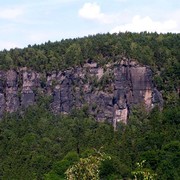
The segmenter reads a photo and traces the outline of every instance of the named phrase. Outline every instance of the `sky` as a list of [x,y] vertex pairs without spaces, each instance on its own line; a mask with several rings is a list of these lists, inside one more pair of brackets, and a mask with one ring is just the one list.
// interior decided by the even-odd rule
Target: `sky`
[[106,32],[114,33],[130,31],[131,32],[139,32],[146,31],[150,32],[167,33],[167,32],[180,33],[180,0],[88,0],[90,1],[84,0],[0,0],[0,50],[14,48],[21,48],[29,46],[27,45],[41,44],[49,41],[53,42],[62,40],[62,39],[82,37],[99,33],[108,33]]

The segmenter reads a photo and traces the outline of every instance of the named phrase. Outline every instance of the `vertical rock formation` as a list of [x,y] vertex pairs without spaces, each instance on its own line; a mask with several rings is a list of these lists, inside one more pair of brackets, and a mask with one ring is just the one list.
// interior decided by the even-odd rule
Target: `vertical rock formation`
[[19,107],[19,103],[18,90],[18,76],[17,72],[13,70],[9,70],[8,72],[7,70],[6,77],[6,91],[5,89],[6,95],[6,111],[11,113],[17,111]]
[[0,71],[0,116],[1,118],[5,110],[6,105],[5,96],[5,72],[4,71]]
[[152,106],[153,92],[154,87],[152,81],[152,72],[149,67],[144,66],[140,66],[133,61],[121,61],[121,64],[117,67],[115,69],[115,81],[114,102],[115,105],[114,110],[114,127],[117,121],[122,121],[126,124],[127,120],[129,109],[132,105],[143,103],[148,111],[149,110],[150,110]]
[[36,91],[38,86],[39,86],[39,74],[33,71],[29,71],[25,69],[26,70],[22,72],[22,78],[21,76],[23,83],[22,83],[21,100],[21,106],[24,108],[28,107],[29,105],[33,105],[35,101],[35,92],[33,91]]
[[162,106],[162,97],[160,92],[155,87],[152,81],[152,72],[150,68],[145,66],[141,66],[134,61],[123,58],[118,63],[108,64],[103,67],[99,67],[97,63],[87,63],[82,67],[71,68],[65,71],[53,72],[46,74],[41,74],[26,68],[22,68],[20,71],[10,70],[6,72],[0,70],[0,116],[2,116],[5,111],[12,113],[18,111],[19,108],[26,108],[30,105],[33,105],[36,101],[39,92],[45,96],[50,95],[52,96],[53,101],[50,105],[53,112],[66,114],[71,112],[72,109],[80,108],[87,104],[89,114],[95,117],[99,121],[109,120],[116,128],[116,123],[120,121],[127,123],[128,114],[132,106],[136,104],[144,104],[147,110],[150,110],[154,105],[158,103]]

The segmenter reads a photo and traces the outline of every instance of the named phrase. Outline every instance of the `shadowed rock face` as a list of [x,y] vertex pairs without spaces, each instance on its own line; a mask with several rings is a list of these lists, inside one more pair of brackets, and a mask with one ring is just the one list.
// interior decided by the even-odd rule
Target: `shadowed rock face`
[[4,71],[0,71],[0,116],[2,116],[5,110],[6,105],[4,104],[6,104],[5,99],[4,93],[5,89],[5,84],[4,83],[5,79],[6,75],[5,77],[5,72]]
[[5,94],[6,100],[5,98],[6,102],[6,111],[12,113],[10,112],[14,112],[18,110],[19,106],[18,89],[18,84],[17,80],[18,76],[16,71],[12,70],[10,70],[6,72],[6,87]]
[[120,121],[126,123],[131,107],[136,104],[144,104],[147,110],[150,110],[154,104],[158,104],[162,105],[163,100],[161,94],[154,86],[152,80],[152,72],[150,68],[145,66],[141,66],[134,61],[128,60],[124,58],[119,61],[119,63],[113,64],[108,64],[105,68],[99,67],[97,63],[87,63],[82,67],[72,68],[62,72],[53,72],[46,74],[42,74],[23,68],[18,71],[10,70],[6,72],[0,70],[0,116],[2,116],[5,111],[10,112],[15,112],[22,107],[25,108],[35,103],[39,92],[45,96],[51,95],[54,101],[49,105],[54,113],[61,113],[65,114],[70,113],[72,109],[81,108],[85,105],[87,105],[89,113],[97,119],[97,121],[109,120],[116,128],[116,123]]
[[21,106],[25,108],[29,106],[29,105],[33,105],[35,101],[35,93],[36,89],[40,86],[39,81],[39,74],[35,72],[31,71],[28,71],[26,70],[22,72],[22,76],[19,78],[22,78],[23,83],[22,83],[21,100]]

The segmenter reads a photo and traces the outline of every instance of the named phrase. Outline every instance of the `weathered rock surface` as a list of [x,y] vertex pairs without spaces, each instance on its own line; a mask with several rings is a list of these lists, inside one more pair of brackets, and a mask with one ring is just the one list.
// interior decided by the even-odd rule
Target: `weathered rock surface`
[[6,111],[12,113],[10,112],[14,112],[17,111],[19,106],[18,89],[18,84],[17,80],[18,76],[16,71],[12,70],[8,70],[10,71],[7,71],[6,76],[6,88],[5,92],[6,100]]
[[23,68],[18,71],[10,70],[6,72],[0,70],[0,116],[2,116],[5,111],[12,113],[17,111],[21,108],[25,108],[36,103],[36,98],[39,94],[40,91],[44,96],[51,95],[53,100],[53,102],[49,105],[54,113],[61,113],[65,114],[70,113],[73,108],[80,108],[87,104],[89,113],[97,119],[97,121],[109,120],[115,127],[117,122],[122,121],[126,124],[129,112],[132,106],[136,104],[144,104],[147,110],[149,110],[156,104],[162,105],[163,100],[160,92],[155,87],[152,81],[152,72],[150,68],[145,66],[141,66],[134,61],[123,58],[118,63],[114,64],[109,64],[103,67],[99,67],[97,63],[87,63],[82,67],[72,68],[62,72],[53,72],[46,74],[41,74],[27,68]]

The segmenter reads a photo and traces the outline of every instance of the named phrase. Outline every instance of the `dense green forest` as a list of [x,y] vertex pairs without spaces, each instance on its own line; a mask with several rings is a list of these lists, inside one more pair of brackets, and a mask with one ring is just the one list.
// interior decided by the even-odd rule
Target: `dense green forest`
[[[63,40],[59,42],[48,42],[44,44],[29,46],[23,49],[18,49],[4,50],[0,52],[0,70],[15,69],[26,66],[39,72],[48,72],[56,70],[62,70],[76,66],[81,66],[88,61],[95,61],[101,66],[107,63],[112,63],[117,61],[122,57],[130,58],[136,60],[141,64],[150,66],[153,72],[153,80],[157,87],[161,92],[165,101],[163,109],[159,110],[157,106],[148,114],[141,105],[132,108],[127,125],[119,123],[115,132],[112,125],[107,122],[99,123],[87,113],[87,108],[85,107],[80,110],[73,110],[71,114],[67,115],[53,115],[48,108],[46,100],[42,98],[35,106],[29,108],[23,113],[5,114],[0,121],[0,179],[9,180],[32,180],[34,179],[57,180],[66,178],[65,173],[69,167],[81,161],[82,159],[92,157],[98,149],[109,157],[100,163],[99,172],[100,179],[108,180],[129,179],[134,179],[134,172],[150,172],[155,175],[154,179],[161,180],[180,180],[180,103],[179,99],[180,83],[180,34],[175,34],[169,33],[165,34],[149,33],[145,32],[141,33],[133,33],[128,32],[116,34],[99,34],[82,38]],[[144,165],[140,169],[138,168],[137,163]],[[144,179],[141,174],[138,179]]]
[[150,170],[157,175],[157,179],[162,180],[177,180],[180,176],[180,126],[179,122],[180,118],[180,108],[176,107],[169,109],[165,108],[162,112],[155,108],[148,116],[143,110],[140,111],[134,110],[129,120],[127,125],[121,124],[118,125],[117,131],[114,131],[112,125],[105,123],[98,123],[86,113],[86,109],[79,111],[74,111],[70,116],[55,116],[45,109],[41,104],[37,106],[29,108],[24,115],[7,115],[0,123],[0,175],[0,179],[12,179],[16,180],[23,179],[29,180],[36,179],[56,180],[61,179],[65,179],[65,172],[69,166],[83,158],[87,157],[92,153],[94,149],[103,149],[101,151],[105,153],[112,158],[103,161],[100,167],[100,175],[101,179],[108,179],[112,180],[133,178],[132,172],[136,170],[136,163],[145,160],[144,168]]

